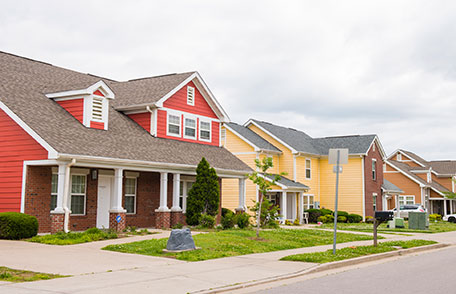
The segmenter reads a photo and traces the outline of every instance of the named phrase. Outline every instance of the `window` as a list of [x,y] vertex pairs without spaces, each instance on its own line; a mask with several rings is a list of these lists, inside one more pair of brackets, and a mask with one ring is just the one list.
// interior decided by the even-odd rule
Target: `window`
[[430,183],[432,182],[432,176],[430,172],[428,172],[427,175],[427,182]]
[[305,165],[306,179],[311,179],[311,161],[310,159],[306,159]]
[[397,155],[397,161],[401,161],[402,159],[402,155],[403,154],[399,153]]
[[372,147],[373,151],[375,152],[376,151],[376,147],[375,142]]
[[265,198],[274,206],[279,206],[280,200],[280,194],[278,193],[267,193]]
[[101,121],[103,121],[103,98],[93,97],[92,104],[92,120]]
[[210,142],[211,140],[211,123],[209,122],[204,121],[200,121],[200,137],[199,135],[200,140]]
[[374,159],[372,159],[372,178],[375,182],[376,178],[376,160]]
[[376,206],[377,198],[377,193],[373,193],[372,196],[373,194],[373,210],[375,213],[376,209],[377,204]]
[[223,128],[221,130],[221,144],[224,145],[226,144],[226,130],[227,129]]
[[187,104],[190,105],[194,106],[194,104],[195,88],[188,86],[187,89]]
[[312,195],[303,195],[303,209],[306,210],[313,208],[314,208],[314,196]]
[[126,209],[126,213],[129,214],[135,214],[136,212],[136,178],[126,178],[125,181],[125,190],[124,208]]
[[72,214],[77,215],[84,215],[85,213],[85,209],[86,187],[86,176],[84,175],[72,175],[71,180],[71,208]]
[[52,174],[51,187],[51,199],[50,208],[51,212],[53,209],[54,211],[57,206],[57,202],[58,184],[58,174]]
[[185,118],[184,123],[184,137],[187,138],[196,139],[196,120],[194,119],[189,118]]
[[403,195],[399,196],[399,204],[400,206],[414,204],[415,202],[415,196],[413,195]]
[[184,213],[186,210],[187,196],[194,182],[186,181],[181,181],[180,184],[179,204]]
[[168,114],[168,135],[176,136],[180,136],[181,132],[180,133],[181,125],[180,118],[182,118],[178,115]]

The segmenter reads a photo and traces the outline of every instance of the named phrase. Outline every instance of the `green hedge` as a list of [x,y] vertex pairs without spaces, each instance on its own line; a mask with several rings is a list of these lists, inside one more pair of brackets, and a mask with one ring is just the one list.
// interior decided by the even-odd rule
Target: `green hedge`
[[38,219],[34,216],[16,212],[5,212],[0,214],[0,239],[5,239],[16,240],[25,238],[29,238],[37,235],[38,231]]

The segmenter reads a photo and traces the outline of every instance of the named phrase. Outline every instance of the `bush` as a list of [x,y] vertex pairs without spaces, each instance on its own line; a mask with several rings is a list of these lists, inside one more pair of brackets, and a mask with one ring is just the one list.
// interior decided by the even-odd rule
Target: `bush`
[[429,217],[429,221],[440,221],[442,220],[442,216],[439,214],[430,214]]
[[321,213],[319,209],[309,209],[305,211],[309,213],[309,222],[312,223],[317,223],[318,221],[318,219],[321,215]]
[[288,226],[292,226],[293,224],[290,220],[286,219],[284,224]]
[[341,216],[348,217],[349,213],[344,211],[338,211],[338,217]]
[[236,223],[240,229],[243,229],[248,227],[250,223],[249,220],[250,220],[250,216],[248,213],[244,212],[243,213],[237,214],[235,218]]
[[29,238],[37,235],[38,231],[38,219],[34,216],[16,212],[5,212],[0,214],[0,239],[7,239],[16,240],[25,238]]
[[178,223],[173,226],[172,225],[172,229],[181,229],[185,226],[181,223]]
[[215,224],[215,217],[212,216],[207,214],[202,214],[199,220],[199,223],[202,228],[213,228]]
[[329,209],[322,208],[321,210],[320,208],[320,212],[322,216],[331,215],[333,215],[334,212]]
[[374,218],[371,216],[366,216],[365,218],[365,222],[368,223],[373,223],[374,222]]
[[298,218],[296,218],[293,223],[293,225],[298,226],[300,225],[300,222]]
[[330,223],[334,222],[334,216],[330,215],[326,215],[324,216],[320,216],[318,219],[319,222],[326,223]]
[[228,213],[232,213],[233,215],[233,211],[230,211],[232,210],[226,208],[222,208],[221,211],[221,215],[222,217],[226,215]]
[[[94,227],[87,229],[85,232],[85,233],[90,234],[99,234],[103,232],[99,229],[95,227]],[[135,231],[136,231],[136,229],[132,230]]]
[[346,223],[347,221],[347,217],[343,216],[338,216],[337,221],[342,223]]
[[327,223],[327,219],[326,216],[319,216],[317,220],[317,222],[326,223]]
[[228,210],[228,212],[227,212],[222,216],[221,220],[221,224],[223,229],[229,229],[234,227],[235,223],[235,216],[232,212]]
[[347,217],[347,221],[350,223],[360,223],[362,220],[362,216],[357,214],[349,214]]

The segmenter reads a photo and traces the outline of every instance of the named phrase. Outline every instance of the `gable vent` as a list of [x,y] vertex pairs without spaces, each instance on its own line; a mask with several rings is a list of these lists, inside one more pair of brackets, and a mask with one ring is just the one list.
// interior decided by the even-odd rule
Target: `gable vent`
[[103,98],[101,98],[93,97],[92,106],[92,119],[95,120],[102,121],[103,119]]
[[188,86],[187,89],[187,103],[188,105],[192,105],[193,107],[194,103],[195,89],[195,88]]

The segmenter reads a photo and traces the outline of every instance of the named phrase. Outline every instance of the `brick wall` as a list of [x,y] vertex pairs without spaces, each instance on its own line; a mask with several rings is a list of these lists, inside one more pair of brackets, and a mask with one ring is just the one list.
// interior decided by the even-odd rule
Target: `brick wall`
[[[377,193],[377,199],[376,204],[377,210],[382,210],[382,194],[381,187],[383,183],[383,162],[382,157],[379,151],[379,147],[380,146],[376,145],[375,152],[371,146],[371,149],[369,150],[364,162],[365,184],[365,212],[366,216],[373,216],[373,193]],[[376,180],[373,180],[372,171],[372,159],[376,159]]]
[[51,167],[47,167],[29,166],[27,170],[27,179],[25,193],[25,213],[37,217],[39,225],[39,232],[51,232],[51,227],[50,205],[51,197],[51,187],[52,171]]
[[82,231],[92,227],[96,227],[97,203],[98,180],[92,180],[89,173],[87,176],[86,201],[86,214],[83,216],[78,216],[70,215],[70,222],[69,229],[72,231]]

